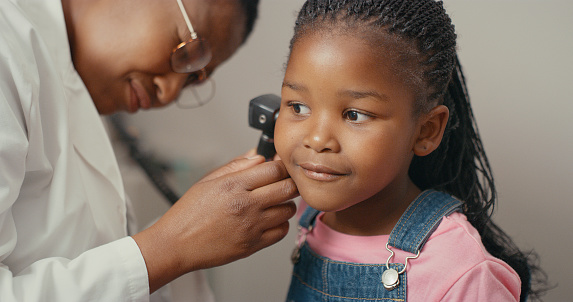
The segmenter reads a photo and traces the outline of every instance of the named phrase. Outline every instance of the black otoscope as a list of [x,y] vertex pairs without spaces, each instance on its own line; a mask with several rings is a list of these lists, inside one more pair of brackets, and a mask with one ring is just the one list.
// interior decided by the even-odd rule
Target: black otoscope
[[262,131],[257,150],[257,153],[264,156],[267,160],[271,160],[276,153],[274,145],[274,132],[275,122],[278,116],[280,107],[281,99],[279,96],[272,94],[265,94],[251,100],[249,104],[249,126]]

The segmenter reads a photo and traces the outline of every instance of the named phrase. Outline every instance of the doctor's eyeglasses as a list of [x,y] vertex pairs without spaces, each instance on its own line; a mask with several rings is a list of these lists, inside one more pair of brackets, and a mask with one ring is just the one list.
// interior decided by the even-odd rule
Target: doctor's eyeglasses
[[212,52],[210,46],[207,41],[198,36],[194,30],[181,0],[176,0],[191,34],[191,39],[181,43],[171,52],[170,61],[171,68],[174,72],[189,74],[185,86],[190,86],[191,94],[191,99],[183,101],[179,98],[176,103],[181,108],[195,108],[203,105],[210,101],[214,96],[215,88],[214,81],[208,78],[205,68],[211,60],[212,56]]

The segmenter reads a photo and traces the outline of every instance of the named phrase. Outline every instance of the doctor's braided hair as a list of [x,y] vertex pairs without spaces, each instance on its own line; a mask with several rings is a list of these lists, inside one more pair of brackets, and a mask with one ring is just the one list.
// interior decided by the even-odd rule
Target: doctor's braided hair
[[428,111],[440,103],[450,108],[450,116],[443,139],[438,149],[424,157],[414,157],[410,167],[409,174],[414,183],[422,190],[431,188],[449,193],[464,201],[463,211],[469,221],[478,231],[487,250],[494,256],[508,263],[519,275],[522,281],[521,300],[525,300],[528,296],[538,297],[538,292],[531,290],[532,274],[541,276],[533,281],[544,283],[545,274],[529,258],[535,254],[525,255],[491,219],[497,197],[492,172],[482,144],[466,90],[465,79],[456,52],[456,35],[454,27],[441,2],[432,0],[308,0],[299,12],[290,46],[291,52],[297,41],[308,34],[335,35],[353,35],[370,42],[373,47],[381,46],[400,67],[396,72],[404,77],[412,87],[416,87],[417,98],[414,110],[417,114]]

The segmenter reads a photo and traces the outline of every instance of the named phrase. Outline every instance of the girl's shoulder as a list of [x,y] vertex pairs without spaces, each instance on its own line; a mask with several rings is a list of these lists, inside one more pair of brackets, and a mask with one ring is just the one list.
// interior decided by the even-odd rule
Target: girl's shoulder
[[[466,215],[459,213],[454,213],[449,216],[443,218],[442,222],[428,240],[421,253],[419,258],[411,262],[408,278],[408,284],[413,286],[410,294],[414,296],[418,293],[430,294],[433,299],[454,301],[458,298],[476,297],[477,301],[514,301],[519,299],[521,285],[519,277],[515,271],[507,264],[501,260],[494,257],[488,252],[482,243],[479,233],[467,220]],[[427,280],[436,280],[428,284]]]
[[[437,257],[440,259],[444,258],[444,261],[453,262],[466,265],[471,266],[484,261],[492,261],[507,266],[508,270],[512,268],[500,260],[492,256],[486,249],[477,230],[473,227],[464,214],[456,212],[448,216],[444,217],[438,227],[430,237],[423,250],[421,255],[424,253],[452,255],[449,257]],[[455,254],[461,257],[455,257]]]

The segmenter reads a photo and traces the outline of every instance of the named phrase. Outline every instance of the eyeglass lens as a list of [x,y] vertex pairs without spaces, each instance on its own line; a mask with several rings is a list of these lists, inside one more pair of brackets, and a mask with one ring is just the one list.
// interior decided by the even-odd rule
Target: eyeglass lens
[[200,38],[183,43],[171,54],[171,66],[174,72],[181,73],[189,73],[197,71],[205,67],[210,62],[212,55],[208,42]]

